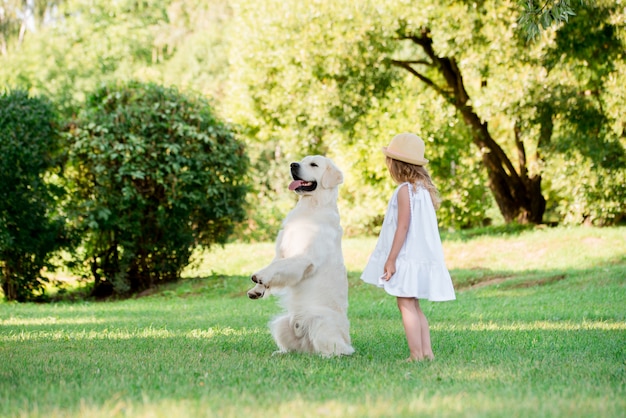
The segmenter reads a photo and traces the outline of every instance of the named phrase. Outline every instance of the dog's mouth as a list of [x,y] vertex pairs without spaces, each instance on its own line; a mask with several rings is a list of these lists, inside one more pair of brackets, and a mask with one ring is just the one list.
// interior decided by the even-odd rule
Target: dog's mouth
[[304,192],[311,192],[315,190],[317,186],[317,181],[306,181],[302,179],[297,176],[292,174],[293,180],[289,185],[289,190],[294,191],[297,193]]

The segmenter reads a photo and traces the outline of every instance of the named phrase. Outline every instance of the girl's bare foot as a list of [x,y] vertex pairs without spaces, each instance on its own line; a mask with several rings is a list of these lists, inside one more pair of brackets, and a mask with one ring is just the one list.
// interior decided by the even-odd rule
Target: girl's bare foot
[[421,357],[413,356],[408,357],[405,361],[406,362],[414,362],[429,361],[433,361],[435,357],[434,358],[434,354],[430,353],[431,354],[427,354]]

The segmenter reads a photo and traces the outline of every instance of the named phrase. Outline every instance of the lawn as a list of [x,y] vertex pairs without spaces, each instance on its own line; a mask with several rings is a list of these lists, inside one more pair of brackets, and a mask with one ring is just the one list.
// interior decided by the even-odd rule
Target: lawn
[[473,234],[444,234],[445,257],[457,289],[457,301],[441,303],[421,303],[431,325],[435,361],[415,364],[404,363],[408,351],[395,301],[379,289],[360,283],[359,275],[376,240],[369,238],[344,240],[344,254],[349,272],[351,332],[356,353],[349,357],[327,359],[303,354],[272,356],[275,347],[266,324],[279,309],[274,299],[251,301],[244,294],[251,286],[249,275],[272,259],[273,244],[234,244],[199,253],[180,284],[163,287],[146,296],[123,301],[34,304],[0,303],[0,417],[173,417],[396,417],[432,416],[457,417],[623,417],[626,410],[626,227],[614,228],[556,228],[491,231]]

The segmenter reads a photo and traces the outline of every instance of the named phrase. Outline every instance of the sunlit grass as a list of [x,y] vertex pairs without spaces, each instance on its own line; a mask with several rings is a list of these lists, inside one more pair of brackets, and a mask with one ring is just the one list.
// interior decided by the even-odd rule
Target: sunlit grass
[[567,322],[560,322],[534,321],[536,322],[522,323],[502,324],[493,322],[485,323],[481,322],[457,326],[458,325],[440,326],[434,325],[431,329],[449,331],[458,330],[481,331],[522,331],[545,330],[576,331],[574,330],[610,330],[615,331],[622,330],[626,330],[626,322],[598,321],[584,321],[579,323]]
[[6,319],[0,319],[0,325],[49,325],[72,324],[92,324],[103,323],[104,319],[88,318],[64,318],[52,317],[30,318],[10,317]]
[[226,336],[230,335],[243,336],[257,334],[261,331],[257,329],[250,330],[242,329],[223,328],[195,329],[183,332],[164,329],[149,328],[125,329],[115,329],[72,331],[35,331],[29,332],[11,333],[7,335],[0,335],[0,341],[10,341],[65,340],[79,341],[80,340],[110,340],[115,339],[126,340],[130,339],[161,338],[193,338],[205,340],[209,340],[217,336]]
[[517,271],[525,271],[537,269],[577,269],[593,267],[599,262],[603,264],[607,260],[626,258],[626,227],[615,228],[548,228],[527,230],[511,236],[487,235],[472,238],[470,246],[464,240],[455,240],[452,234],[444,243],[447,266],[452,269],[488,268],[492,270]]

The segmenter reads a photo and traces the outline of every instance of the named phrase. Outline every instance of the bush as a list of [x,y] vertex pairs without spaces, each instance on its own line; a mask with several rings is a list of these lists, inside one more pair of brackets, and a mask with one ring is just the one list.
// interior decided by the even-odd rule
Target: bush
[[[578,225],[582,224],[600,226],[618,225],[626,220],[626,208],[624,204],[626,200],[626,157],[622,155],[613,155],[593,161],[583,155],[575,149],[567,158],[556,156],[551,159],[554,164],[546,169],[549,176],[548,208],[547,215],[560,220],[567,225]],[[604,167],[596,161],[606,162]]]
[[91,95],[70,134],[72,144],[70,153],[75,202],[74,213],[84,237],[83,260],[94,280],[94,296],[140,292],[161,282],[175,281],[189,261],[194,246],[226,242],[236,223],[244,219],[245,176],[248,160],[243,147],[229,127],[215,118],[208,103],[200,97],[186,97],[174,89],[151,84],[132,83],[105,86]]
[[46,279],[42,274],[44,268],[53,269],[50,260],[53,253],[67,243],[64,226],[66,220],[57,213],[58,203],[63,194],[63,188],[48,180],[61,170],[60,140],[57,117],[52,105],[47,99],[40,97],[30,97],[26,91],[16,90],[0,93],[0,280],[6,300],[27,301],[43,296]]

